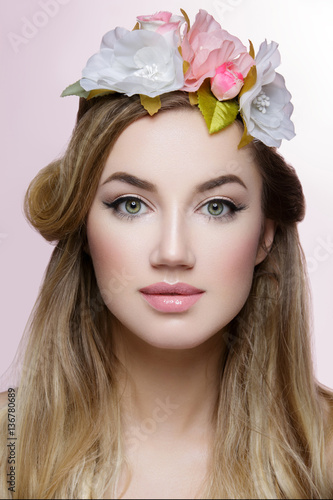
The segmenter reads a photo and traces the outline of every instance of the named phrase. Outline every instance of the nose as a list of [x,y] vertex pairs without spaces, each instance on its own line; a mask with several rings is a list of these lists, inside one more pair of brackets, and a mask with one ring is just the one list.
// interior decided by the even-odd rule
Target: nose
[[174,268],[178,267],[190,269],[195,265],[195,255],[191,246],[191,243],[183,214],[181,209],[175,209],[162,217],[160,223],[158,241],[150,256],[150,262],[153,267],[169,267]]

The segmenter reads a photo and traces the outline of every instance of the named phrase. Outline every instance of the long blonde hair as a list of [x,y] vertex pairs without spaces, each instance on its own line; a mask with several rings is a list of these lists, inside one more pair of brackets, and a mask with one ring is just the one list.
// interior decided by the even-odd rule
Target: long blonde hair
[[[122,368],[112,350],[111,314],[103,302],[96,281],[90,257],[86,252],[86,217],[93,200],[105,162],[117,138],[129,124],[147,114],[137,96],[114,95],[95,98],[90,101],[81,100],[77,123],[65,155],[42,170],[32,182],[26,195],[25,207],[28,220],[47,240],[56,243],[32,317],[16,404],[16,488],[13,494],[7,489],[7,409],[1,411],[1,466],[0,483],[4,498],[101,498],[107,486],[115,489],[124,462],[119,399],[116,373]],[[333,491],[326,466],[324,453],[326,432],[322,407],[322,398],[332,403],[332,396],[316,383],[311,360],[308,294],[305,266],[296,225],[304,217],[304,199],[300,184],[294,171],[275,150],[255,141],[251,147],[263,179],[263,210],[266,216],[276,221],[276,234],[272,248],[265,260],[256,267],[251,292],[244,307],[223,333],[227,348],[221,360],[219,397],[215,413],[216,435],[212,464],[202,498],[329,498]],[[162,112],[178,108],[194,109],[183,91],[162,95]]]

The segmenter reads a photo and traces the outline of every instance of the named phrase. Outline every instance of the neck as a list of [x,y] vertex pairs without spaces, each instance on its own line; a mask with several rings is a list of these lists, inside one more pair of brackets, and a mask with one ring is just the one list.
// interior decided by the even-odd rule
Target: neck
[[192,434],[206,436],[212,436],[214,410],[218,395],[220,359],[224,349],[221,333],[217,334],[201,345],[191,349],[160,349],[148,344],[127,330],[118,323],[114,335],[114,350],[125,369],[119,377],[119,383],[122,405],[123,421],[127,435],[145,441],[149,435],[179,438]]

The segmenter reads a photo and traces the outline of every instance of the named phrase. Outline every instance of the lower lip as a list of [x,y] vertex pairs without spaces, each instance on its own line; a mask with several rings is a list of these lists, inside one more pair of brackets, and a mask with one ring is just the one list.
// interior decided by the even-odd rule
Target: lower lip
[[173,313],[177,313],[186,311],[192,306],[200,299],[204,292],[196,294],[188,295],[165,295],[147,294],[141,292],[142,295],[147,302],[155,309],[162,312]]

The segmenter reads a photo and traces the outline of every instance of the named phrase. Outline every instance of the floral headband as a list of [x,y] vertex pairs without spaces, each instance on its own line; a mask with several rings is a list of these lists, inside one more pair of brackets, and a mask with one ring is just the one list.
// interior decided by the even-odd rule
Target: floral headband
[[114,92],[129,96],[140,95],[141,103],[151,116],[161,108],[160,94],[180,90],[189,92],[189,100],[193,106],[198,106],[204,117],[210,134],[218,132],[232,123],[240,112],[244,125],[244,133],[238,148],[250,143],[254,137],[271,147],[279,147],[283,138],[289,140],[295,136],[294,126],[290,118],[293,111],[290,94],[285,85],[284,78],[274,70],[281,63],[277,42],[262,42],[256,57],[251,40],[249,53],[239,39],[221,28],[220,24],[204,10],[199,10],[192,28],[186,13],[181,9],[182,16],[176,16],[168,12],[159,12],[153,15],[137,17],[137,23],[132,31],[118,27],[104,35],[99,52],[91,57],[83,70],[81,79],[63,91],[62,96],[75,95],[88,99]]

